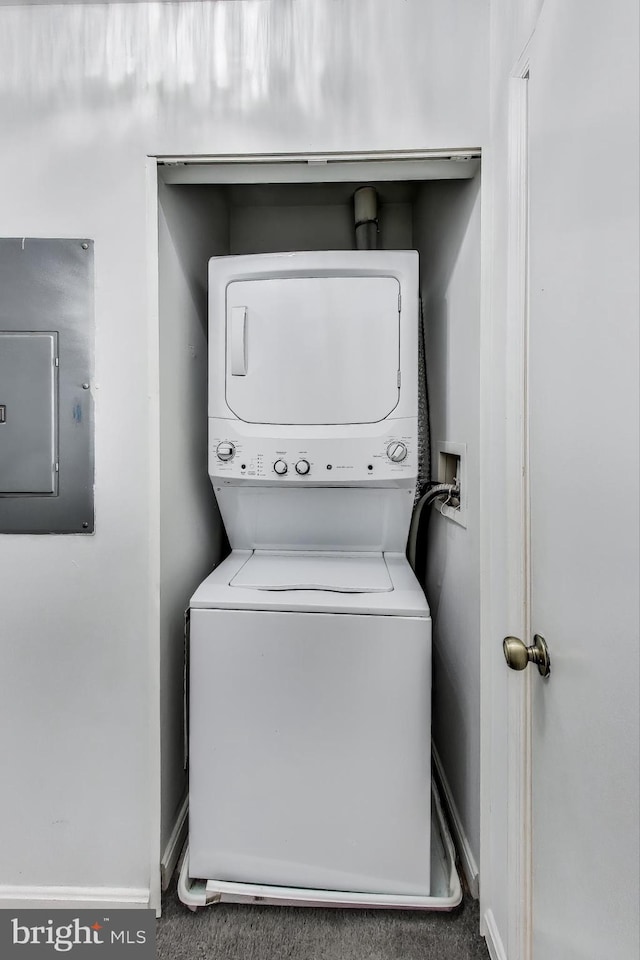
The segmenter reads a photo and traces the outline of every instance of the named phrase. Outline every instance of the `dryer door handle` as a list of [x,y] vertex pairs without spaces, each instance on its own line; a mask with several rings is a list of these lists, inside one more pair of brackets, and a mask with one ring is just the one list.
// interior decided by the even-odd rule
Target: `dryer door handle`
[[247,372],[247,343],[246,338],[247,306],[236,306],[231,308],[230,331],[231,374],[234,376],[245,376]]

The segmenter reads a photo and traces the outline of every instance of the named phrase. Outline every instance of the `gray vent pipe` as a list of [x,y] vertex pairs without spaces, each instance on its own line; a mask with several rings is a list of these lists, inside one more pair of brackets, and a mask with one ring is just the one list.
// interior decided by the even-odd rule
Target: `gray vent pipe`
[[355,232],[356,250],[373,250],[377,248],[378,219],[378,199],[376,189],[365,185],[354,192],[354,199]]

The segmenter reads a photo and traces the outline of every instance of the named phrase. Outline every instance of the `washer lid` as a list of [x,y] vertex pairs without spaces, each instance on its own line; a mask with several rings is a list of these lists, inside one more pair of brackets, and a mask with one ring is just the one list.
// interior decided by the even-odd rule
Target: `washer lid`
[[255,551],[230,581],[230,586],[269,591],[300,590],[314,590],[344,593],[378,593],[391,592],[393,587],[384,558],[381,554],[351,553],[326,553],[295,551],[285,552]]

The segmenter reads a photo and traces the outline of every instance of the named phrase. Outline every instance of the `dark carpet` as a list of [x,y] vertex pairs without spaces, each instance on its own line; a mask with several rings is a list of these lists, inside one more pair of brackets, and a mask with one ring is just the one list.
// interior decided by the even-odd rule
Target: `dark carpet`
[[157,926],[157,960],[317,960],[489,960],[484,940],[479,933],[478,902],[466,896],[459,908],[449,913],[301,908],[226,904],[209,906],[193,913],[179,902],[175,879],[163,899],[163,915]]

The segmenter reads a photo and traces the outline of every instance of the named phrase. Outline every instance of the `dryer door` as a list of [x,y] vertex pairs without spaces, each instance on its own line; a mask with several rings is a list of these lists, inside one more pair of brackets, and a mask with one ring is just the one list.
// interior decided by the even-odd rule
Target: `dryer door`
[[228,284],[226,298],[226,401],[231,410],[243,421],[270,424],[343,424],[377,422],[389,415],[399,402],[399,282],[393,277],[324,277],[239,281]]

